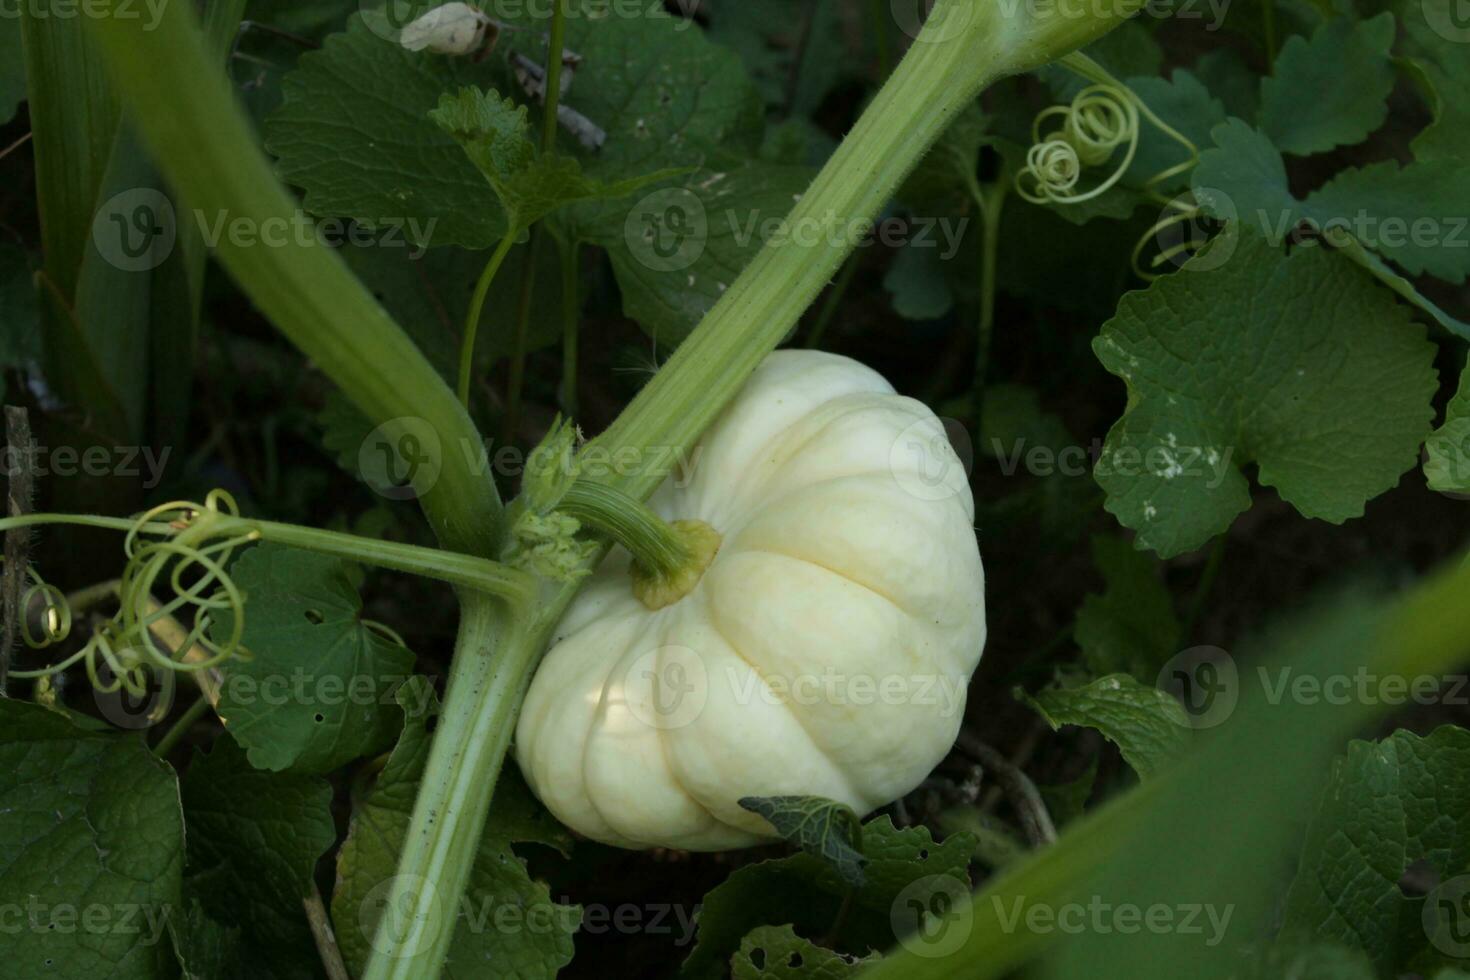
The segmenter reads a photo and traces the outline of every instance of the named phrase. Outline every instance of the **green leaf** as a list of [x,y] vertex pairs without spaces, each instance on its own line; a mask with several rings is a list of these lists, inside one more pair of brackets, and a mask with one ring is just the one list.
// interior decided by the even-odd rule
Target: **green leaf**
[[1320,249],[1299,249],[1286,256],[1244,225],[1217,240],[1176,273],[1126,296],[1092,345],[1104,367],[1127,382],[1128,408],[1109,433],[1096,472],[1110,512],[1138,534],[1138,545],[1169,557],[1197,548],[1224,529],[1250,505],[1249,483],[1240,468],[1255,462],[1261,484],[1273,487],[1303,515],[1339,523],[1361,514],[1366,501],[1392,487],[1415,460],[1433,419],[1430,399],[1435,389],[1434,348],[1391,296],[1349,264]]
[[[1463,941],[1463,897],[1470,888],[1470,878],[1463,878],[1470,856],[1470,730],[1445,725],[1424,738],[1401,729],[1380,742],[1353,741],[1334,767],[1309,828],[1297,873],[1286,898],[1283,935],[1346,943],[1366,951],[1381,974],[1394,975],[1407,971],[1428,973],[1430,965],[1448,964],[1449,944]],[[1440,883],[1427,897],[1406,895],[1399,882],[1412,865],[1425,861],[1440,875]]]
[[172,961],[163,933],[179,899],[184,852],[184,829],[173,770],[150,754],[140,738],[78,728],[65,715],[25,702],[0,698],[0,892],[8,901],[4,973],[16,980],[63,977],[107,977],[116,980],[162,980],[172,975]]
[[883,287],[891,294],[894,311],[907,320],[919,321],[937,319],[954,307],[954,297],[945,274],[945,264],[938,249],[909,243],[898,250],[883,280]]
[[1103,594],[1087,594],[1076,616],[1075,638],[1082,651],[1085,665],[1095,675],[1126,673],[1145,684],[1153,684],[1165,663],[1175,654],[1181,628],[1172,597],[1159,576],[1159,563],[1119,536],[1097,536],[1092,541],[1093,560],[1107,585]]
[[1358,21],[1345,17],[1334,18],[1315,31],[1310,40],[1297,35],[1288,39],[1278,53],[1273,74],[1261,79],[1261,126],[1276,145],[1289,154],[1304,155],[1362,142],[1387,118],[1387,98],[1394,84],[1394,72],[1389,53],[1395,34],[1394,15],[1385,13],[1368,20]]
[[1151,777],[1188,747],[1191,734],[1188,717],[1175,699],[1163,691],[1143,685],[1127,674],[1115,674],[1100,678],[1083,687],[1067,689],[1057,687],[1045,689],[1034,695],[1018,692],[1020,698],[1036,710],[1054,730],[1066,724],[1093,728],[1119,747],[1125,761],[1144,779]]
[[863,840],[862,826],[856,813],[847,805],[821,797],[803,796],[780,796],[776,797],[743,797],[738,802],[740,806],[763,817],[784,839],[800,847],[803,851],[828,861],[846,883],[860,888],[864,882],[863,857],[860,850]]
[[315,865],[337,839],[331,812],[332,790],[327,781],[313,776],[263,772],[249,765],[242,750],[229,739],[217,739],[209,755],[196,754],[182,780],[180,788],[187,825],[188,872],[208,916],[228,928],[238,928],[251,956],[260,958],[260,975],[307,980],[319,974],[319,959],[304,911],[303,900],[312,893]]
[[21,25],[18,17],[8,16],[0,19],[0,125],[7,124],[14,118],[20,104],[26,98],[26,78],[21,39]]
[[968,864],[977,842],[972,834],[960,831],[937,843],[925,827],[896,829],[888,816],[881,816],[864,824],[865,885],[853,890],[827,861],[806,853],[740,867],[704,897],[697,941],[681,971],[687,977],[721,976],[746,935],[757,926],[792,924],[799,933],[822,936],[831,932],[849,891],[853,894],[834,941],[836,950],[862,956],[889,945],[900,937],[894,930],[902,927],[905,934],[920,924],[912,919],[938,890],[951,899],[962,899],[969,889]]
[[1414,275],[1426,274],[1460,284],[1470,272],[1470,169],[1462,159],[1404,164],[1387,161],[1344,171],[1307,198],[1303,210],[1322,227],[1340,226],[1365,245],[1392,260]]
[[584,176],[576,159],[555,154],[539,156],[530,135],[526,107],[472,87],[461,89],[457,96],[446,93],[429,117],[460,144],[497,194],[512,229],[524,230],[548,214],[573,202],[590,199],[611,200],[624,197],[646,186],[674,176],[678,171],[666,169],[609,183]]
[[1239,218],[1273,234],[1273,239],[1286,236],[1298,218],[1300,204],[1290,192],[1283,158],[1267,136],[1240,119],[1231,118],[1212,129],[1211,136],[1214,146],[1203,150],[1198,164],[1192,173],[1191,184],[1204,212],[1223,220]]
[[[572,958],[572,936],[581,920],[581,908],[554,903],[546,886],[530,879],[523,864],[510,849],[511,842],[541,842],[566,852],[570,836],[536,804],[512,768],[506,769],[497,784],[493,806],[478,851],[443,975],[449,979],[486,976],[551,977]],[[429,680],[417,676],[398,690],[397,698],[405,719],[401,738],[371,789],[357,801],[348,834],[337,857],[337,881],[332,900],[332,913],[346,964],[358,976],[368,958],[410,821],[431,740],[429,725],[440,709]],[[391,919],[385,929],[407,925]]]
[[754,928],[742,941],[738,951],[731,959],[732,980],[840,980],[853,976],[864,966],[880,958],[877,953],[861,959],[843,955],[817,945],[797,935],[790,925],[772,926]]
[[1470,492],[1470,365],[1466,366],[1461,376],[1457,393],[1448,405],[1444,422],[1426,441],[1428,458],[1423,467],[1430,487],[1441,492]]
[[[392,737],[398,714],[387,704],[389,693],[412,674],[414,654],[363,623],[361,600],[352,579],[353,567],[334,557],[263,543],[242,554],[229,571],[246,598],[243,643],[252,656],[226,662],[217,711],[227,730],[248,752],[251,764],[261,769],[327,772],[377,749]],[[223,614],[213,628],[216,641],[222,641],[233,627],[233,619]]]
[[265,125],[266,146],[277,158],[280,177],[305,191],[304,206],[315,215],[353,218],[369,228],[400,229],[417,244],[456,244],[477,250],[492,247],[504,236],[507,227],[497,197],[457,143],[427,118],[443,94],[469,84],[493,85],[497,79],[493,63],[413,53],[367,26],[361,16],[351,17],[346,31],[328,36],[319,51],[305,53],[283,83],[284,100]]

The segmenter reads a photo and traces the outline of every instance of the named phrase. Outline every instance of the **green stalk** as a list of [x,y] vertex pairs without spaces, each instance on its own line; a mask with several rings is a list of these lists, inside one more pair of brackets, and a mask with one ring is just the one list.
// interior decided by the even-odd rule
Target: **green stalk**
[[519,234],[519,229],[511,227],[492,254],[477,281],[467,313],[463,334],[459,363],[457,395],[461,404],[468,410],[470,405],[470,388],[473,365],[473,354],[476,336],[489,289],[500,267]]
[[[688,447],[814,300],[905,177],[966,104],[997,78],[1043,64],[1107,32],[1131,12],[1127,3],[1110,12],[1078,10],[1069,5],[1017,5],[981,0],[939,0],[910,50],[787,218],[792,226],[844,233],[774,237],[754,258],[659,373],[594,443],[604,448]],[[634,496],[647,496],[661,480],[658,472],[607,478]]]
[[[482,444],[470,417],[434,369],[332,249],[311,238],[278,247],[249,245],[223,237],[214,253],[258,308],[340,387],[353,403],[378,423],[406,416],[427,422],[440,443],[425,449],[438,456],[439,474],[434,486],[421,488],[422,503],[442,544],[456,551],[492,555],[498,540],[501,506],[492,481],[474,469],[464,447]],[[111,71],[133,119],[174,189],[197,212],[178,216],[182,222],[223,213],[259,228],[291,223],[300,210],[275,177],[221,71],[210,56],[188,4],[163,4],[155,30],[145,30],[145,19],[117,16],[121,0],[109,0],[107,15],[85,19],[102,60]]]
[[562,353],[563,369],[562,392],[562,411],[569,418],[575,418],[578,411],[578,357],[580,320],[579,259],[579,243],[575,240],[559,244],[562,278],[563,343]]
[[558,107],[561,91],[561,85],[567,4],[572,0],[556,0],[554,8],[548,43],[548,59],[546,64],[544,106],[541,152],[547,154],[555,151],[558,131]]
[[[536,580],[527,573],[495,561],[464,554],[304,526],[207,513],[188,529],[210,538],[249,537],[324,554],[375,567],[411,574],[505,599],[516,608],[525,608],[533,602],[537,589]],[[0,519],[0,534],[14,528],[60,524],[128,532],[138,527],[135,520],[91,515],[43,513]],[[168,524],[155,523],[142,526],[142,530],[151,534],[168,534],[173,530]]]

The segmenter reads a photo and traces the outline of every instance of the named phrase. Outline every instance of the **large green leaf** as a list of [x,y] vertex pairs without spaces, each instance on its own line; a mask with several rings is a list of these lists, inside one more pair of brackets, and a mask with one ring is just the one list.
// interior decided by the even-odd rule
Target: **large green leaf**
[[[1386,976],[1408,971],[1428,973],[1433,966],[1448,965],[1470,951],[1464,940],[1470,861],[1470,730],[1446,725],[1424,738],[1401,729],[1380,742],[1354,741],[1333,768],[1331,779],[1309,828],[1298,871],[1286,899],[1284,932],[1292,936],[1341,942],[1363,949]],[[1400,883],[1412,866],[1424,862],[1438,873],[1438,886],[1426,896],[1407,895]]]
[[[385,745],[398,721],[389,695],[412,674],[413,653],[362,622],[362,603],[351,577],[351,566],[336,558],[264,543],[253,548],[235,562],[230,573],[246,597],[243,642],[250,655],[233,659],[224,666],[217,711],[234,740],[247,749],[251,764],[263,769],[327,772]],[[234,626],[227,613],[215,623],[215,637],[222,640]]]
[[5,902],[4,974],[17,980],[64,977],[106,977],[115,980],[160,980],[172,976],[172,958],[165,930],[179,900],[184,853],[184,828],[173,770],[150,754],[140,738],[80,727],[64,715],[30,703],[0,698],[0,892]]
[[[511,842],[537,841],[565,850],[571,842],[567,834],[536,804],[516,774],[507,769],[496,788],[495,801],[474,864],[443,975],[450,978],[501,976],[549,979],[572,958],[572,935],[581,920],[581,908],[554,903],[546,886],[531,880],[523,864],[510,849]],[[345,962],[358,974],[372,951],[373,936],[385,911],[385,902],[406,834],[431,741],[429,726],[440,708],[431,686],[425,678],[415,678],[397,692],[405,718],[402,736],[370,791],[356,803],[348,835],[339,853],[332,909]],[[408,925],[391,918],[382,928],[400,928]]]
[[1138,534],[1138,544],[1166,557],[1192,550],[1223,530],[1250,505],[1249,484],[1241,468],[1254,462],[1262,485],[1272,486],[1303,515],[1339,523],[1361,514],[1366,501],[1394,486],[1415,460],[1432,423],[1433,347],[1394,299],[1356,268],[1319,248],[1284,253],[1246,225],[1238,225],[1173,274],[1125,297],[1092,346],[1105,367],[1126,382],[1130,396],[1125,414],[1109,433],[1096,472],[1111,512]]
[[[327,781],[313,776],[259,771],[248,763],[243,752],[227,738],[221,738],[208,755],[196,754],[180,785],[187,827],[189,888],[212,920],[240,931],[240,940],[252,962],[248,973],[258,977],[310,980],[322,973],[302,901],[312,894],[315,865],[337,838],[331,812],[332,790]],[[212,955],[206,950],[190,949],[195,958]]]

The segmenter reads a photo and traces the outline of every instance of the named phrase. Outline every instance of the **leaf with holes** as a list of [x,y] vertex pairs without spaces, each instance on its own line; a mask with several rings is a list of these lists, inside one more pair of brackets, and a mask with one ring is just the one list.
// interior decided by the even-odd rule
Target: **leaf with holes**
[[763,926],[753,930],[742,940],[739,950],[731,959],[732,980],[841,980],[856,975],[859,970],[881,958],[877,953],[861,958],[847,956],[819,946],[797,935],[790,925]]
[[[351,566],[334,557],[268,544],[257,545],[235,561],[230,573],[246,597],[243,642],[250,655],[226,662],[216,711],[230,733],[248,752],[251,764],[262,769],[325,773],[389,743],[398,721],[389,693],[411,674],[415,656],[410,651],[366,624],[361,617],[363,603],[351,578]],[[222,641],[233,627],[233,619],[223,614],[214,625],[214,637]]]

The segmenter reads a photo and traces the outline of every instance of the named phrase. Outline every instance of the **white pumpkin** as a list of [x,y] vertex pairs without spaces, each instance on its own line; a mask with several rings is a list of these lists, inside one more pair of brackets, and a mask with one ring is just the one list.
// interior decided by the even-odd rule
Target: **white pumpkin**
[[967,683],[985,643],[984,585],[967,476],[935,415],[920,402],[898,395],[878,373],[850,359],[828,353],[790,350],[770,354],[692,452],[693,476],[679,485],[676,471],[649,501],[663,518],[703,520],[722,536],[718,552],[691,591],[665,608],[650,611],[633,593],[628,552],[615,547],[568,609],[525,699],[517,733],[517,760],[533,791],[560,821],[588,837],[617,846],[717,850],[758,844],[775,835],[764,820],[738,806],[741,797],[797,794],[830,797],[865,813],[912,790],[949,751],[961,723]]

